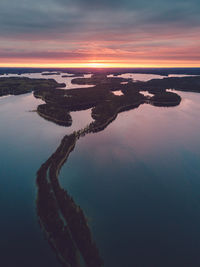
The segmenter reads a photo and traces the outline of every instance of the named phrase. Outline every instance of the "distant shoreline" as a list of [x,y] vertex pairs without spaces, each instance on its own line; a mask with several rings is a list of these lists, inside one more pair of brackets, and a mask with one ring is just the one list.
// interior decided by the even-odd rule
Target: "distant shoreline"
[[108,68],[91,68],[84,67],[78,68],[72,67],[74,68],[67,68],[55,67],[57,68],[52,67],[52,68],[48,67],[44,68],[36,67],[0,67],[0,75],[7,74],[16,74],[20,75],[26,73],[56,72],[60,72],[74,74],[74,73],[78,74],[87,73],[95,73],[116,74],[123,74],[128,72],[131,73],[152,74],[157,74],[165,76],[167,76],[170,74],[179,74],[196,75],[200,75],[200,67],[163,67],[162,68],[158,67],[154,68],[155,67],[149,68],[128,68],[130,67],[122,68],[114,68],[116,67]]

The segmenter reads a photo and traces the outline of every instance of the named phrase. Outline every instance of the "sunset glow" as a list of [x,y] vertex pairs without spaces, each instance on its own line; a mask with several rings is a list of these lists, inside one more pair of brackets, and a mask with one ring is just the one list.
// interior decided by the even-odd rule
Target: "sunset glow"
[[168,64],[170,63],[166,62],[167,63],[154,64],[148,63],[150,64],[138,64],[114,63],[68,63],[64,64],[56,63],[18,63],[14,62],[12,63],[2,63],[1,62],[0,67],[12,67],[21,68],[25,67],[36,68],[161,68],[159,67],[168,68],[173,67],[178,68],[189,67],[193,68],[194,67],[199,67],[200,65],[197,61],[197,63],[185,62]]
[[17,0],[10,2],[3,0],[0,3],[1,24],[0,31],[1,40],[0,45],[0,67],[78,67],[105,68],[110,67],[114,68],[147,67],[200,67],[200,38],[198,33],[200,32],[200,20],[199,16],[200,8],[199,2],[195,0],[171,0],[167,1],[161,0],[154,0],[150,2],[146,0],[105,1],[77,0],[73,1],[69,0],[36,0],[36,4],[29,0],[26,1],[22,0],[20,6]]

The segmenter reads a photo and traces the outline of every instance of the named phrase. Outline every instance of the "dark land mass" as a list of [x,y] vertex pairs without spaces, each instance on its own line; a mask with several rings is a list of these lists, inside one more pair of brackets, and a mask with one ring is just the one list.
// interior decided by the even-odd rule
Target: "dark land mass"
[[[62,89],[58,90],[50,89],[39,89],[34,92],[35,97],[40,98],[47,104],[38,105],[38,114],[56,123],[61,122],[61,125],[71,125],[71,117],[69,116],[70,112],[92,108],[91,116],[94,119],[93,126],[101,128],[102,125],[106,125],[116,117],[119,112],[129,109],[144,103],[148,103],[157,106],[173,106],[177,105],[181,102],[181,98],[177,93],[165,91],[167,89],[186,90],[198,92],[199,88],[200,77],[167,78],[162,80],[152,80],[148,82],[133,82],[129,79],[113,78],[107,78],[106,75],[99,74],[95,74],[90,78],[77,78],[72,81],[82,84],[89,83],[89,84],[96,83],[94,87],[66,90]],[[139,92],[141,91],[147,91],[154,95],[151,97],[145,96]],[[121,90],[124,95],[116,96],[111,92],[117,90]],[[126,80],[128,84],[121,84],[121,82]],[[90,125],[90,130],[92,126]]]
[[2,77],[4,78],[0,78],[0,96],[9,95],[18,95],[28,93],[37,90],[43,90],[47,89],[48,90],[66,86],[64,83],[58,83],[53,79],[32,79],[24,77]]
[[72,80],[72,83],[75,84],[85,85],[86,84],[90,85],[107,84],[112,84],[112,86],[113,86],[122,82],[132,81],[132,79],[128,79],[115,77],[110,77],[108,78],[106,74],[93,74],[91,78],[77,78]]
[[63,266],[69,266],[76,267],[80,266],[80,258],[81,256],[87,266],[92,267],[98,267],[103,266],[103,262],[99,254],[99,252],[93,240],[85,215],[79,206],[75,204],[74,200],[70,197],[68,193],[60,187],[58,179],[59,170],[65,162],[70,154],[73,150],[78,137],[76,133],[64,137],[60,145],[52,156],[42,165],[37,174],[38,195],[37,198],[37,211],[41,225],[46,234],[49,242],[55,251]]
[[58,72],[44,72],[41,74],[45,76],[54,75],[60,75],[62,73]]
[[152,97],[150,99],[150,103],[155,106],[161,106],[165,107],[164,106],[168,107],[173,106],[177,106],[177,104],[181,102],[181,100],[180,96],[172,92],[159,92],[161,93],[157,93]]
[[154,94],[155,93],[159,92],[157,91],[162,91],[168,89],[172,89],[180,91],[196,92],[200,93],[200,76],[191,76],[189,77],[174,77],[159,79],[153,79],[149,81],[145,82],[137,82],[133,83],[133,86],[139,90],[143,88],[148,91]]
[[[166,91],[166,89],[173,88],[171,89],[194,91],[198,92],[199,88],[200,77],[169,78],[164,79],[152,80],[148,82],[137,82],[133,83],[130,79],[114,78],[108,78],[104,75],[100,74],[100,75],[95,74],[90,78],[77,78],[72,81],[82,84],[97,84],[93,87],[67,90],[62,89],[58,90],[48,89],[44,90],[40,89],[34,92],[35,97],[39,97],[49,105],[54,106],[55,112],[59,110],[66,110],[59,113],[62,114],[67,114],[71,112],[85,109],[92,108],[92,117],[96,118],[97,116],[98,110],[102,109],[105,112],[100,112],[99,119],[102,119],[106,116],[112,116],[120,110],[139,103],[149,103],[158,106],[173,106],[180,103],[181,99],[176,93]],[[155,96],[152,97],[146,97],[139,91],[147,91]],[[111,92],[117,90],[121,90],[124,94],[118,97]],[[39,105],[38,110],[40,115],[43,115]],[[47,106],[46,111],[44,115],[47,116],[49,106]],[[120,84],[126,80],[128,84]],[[55,120],[52,115],[52,121],[56,121]],[[43,110],[45,110],[45,105],[43,105]],[[59,114],[57,118],[58,121]]]
[[[185,91],[200,92],[200,76],[175,77],[169,77],[161,79],[153,79],[145,82],[141,81],[132,82],[132,79],[121,78],[117,77],[106,77],[106,75],[102,74],[93,74],[91,78],[76,78],[72,80],[72,83],[77,84],[83,85],[84,84],[92,84],[99,85],[108,86],[110,90],[120,90],[124,89],[129,88],[133,90],[150,90],[155,93],[156,93],[157,90],[175,89],[176,90]],[[123,82],[127,82],[127,84],[122,84]],[[114,87],[117,86],[116,88]]]
[[[65,136],[62,140],[56,151],[52,154],[40,168],[37,174],[37,184],[38,188],[37,201],[37,212],[41,226],[44,231],[49,242],[63,266],[72,267],[80,267],[80,257],[88,267],[99,267],[103,266],[103,261],[96,245],[93,240],[87,220],[81,207],[77,205],[67,191],[61,188],[59,181],[59,172],[73,150],[79,139],[88,134],[103,131],[117,116],[121,112],[136,108],[145,103],[160,106],[168,107],[180,104],[181,100],[180,96],[175,93],[165,91],[168,89],[174,89],[184,91],[200,92],[200,77],[168,78],[161,80],[156,79],[146,82],[138,82],[134,83],[128,79],[128,84],[121,84],[121,78],[108,78],[104,75],[95,73],[91,78],[79,78],[78,81],[81,85],[85,83],[96,84],[91,88],[83,88],[67,90],[62,89],[56,90],[59,84],[50,80],[44,85],[39,84],[30,86],[28,90],[34,91],[34,96],[42,99],[45,103],[38,106],[37,111],[40,116],[46,119],[63,126],[69,126],[73,123],[70,114],[71,111],[77,111],[92,108],[91,115],[94,121],[84,128]],[[8,84],[12,78],[3,78],[8,80],[0,80],[0,88],[3,83]],[[124,94],[118,97],[112,93],[116,90],[121,90]],[[145,96],[139,91],[147,91],[153,94],[153,97]],[[34,83],[36,79],[27,79],[28,82],[32,81]]]
[[152,74],[156,74],[160,75],[167,76],[170,74],[177,74],[196,75],[200,75],[200,68],[0,68],[0,75],[7,74],[16,74],[20,75],[26,73],[33,73],[50,72],[54,72],[76,74],[80,74],[80,75],[88,73],[94,73],[101,74],[99,73],[108,74],[112,74],[117,75],[127,73],[133,73]]
[[81,73],[77,73],[75,74],[70,74],[62,75],[62,78],[72,77],[70,78],[77,77],[84,77],[84,76],[83,72],[81,75]]
[[64,109],[57,107],[56,105],[42,104],[43,105],[39,105],[37,109],[38,114],[45,119],[53,122],[61,126],[63,126],[70,127],[72,124],[72,119],[69,113]]

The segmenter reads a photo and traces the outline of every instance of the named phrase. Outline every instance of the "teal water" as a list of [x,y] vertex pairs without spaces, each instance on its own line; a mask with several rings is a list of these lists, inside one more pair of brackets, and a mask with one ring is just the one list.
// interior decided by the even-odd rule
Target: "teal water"
[[[38,222],[36,210],[36,198],[37,194],[36,181],[36,173],[39,168],[55,150],[59,144],[63,136],[70,130],[56,125],[39,117],[36,112],[31,112],[42,102],[34,98],[31,94],[17,96],[11,96],[0,98],[0,188],[0,208],[1,212],[0,229],[0,266],[8,267],[29,266],[33,267],[38,266],[44,266],[55,267],[60,266],[53,251],[45,239]],[[76,121],[77,114],[71,113],[75,121],[74,129],[78,129],[88,122],[88,112],[84,111],[79,114],[80,121]]]
[[[95,134],[90,134],[80,139],[60,173],[60,181],[62,185],[82,208],[87,217],[94,238],[104,261],[106,267],[173,266],[200,266],[200,141],[199,137],[200,127],[199,115],[200,111],[200,95],[192,93],[179,93],[183,99],[179,107],[167,108],[155,107],[145,104],[134,110],[119,114],[116,120],[103,131]],[[90,111],[73,113],[73,127],[67,128],[58,126],[39,117],[36,112],[32,112],[41,102],[29,95],[0,98],[0,123],[1,127],[0,136],[0,196],[1,218],[0,224],[1,238],[1,263],[5,266],[60,266],[53,251],[45,239],[38,222],[35,203],[37,194],[36,181],[36,173],[39,168],[56,149],[63,136],[87,125],[92,120],[89,116]]]
[[117,119],[102,132],[89,135],[80,140],[60,174],[62,186],[67,189],[86,213],[96,242],[100,250],[106,266],[126,267],[139,266],[200,266],[200,260],[200,142],[199,138],[200,128],[200,122],[198,118],[200,110],[200,95],[189,93],[181,93],[183,100],[180,106],[173,108],[159,108],[144,104],[137,109],[120,114]]

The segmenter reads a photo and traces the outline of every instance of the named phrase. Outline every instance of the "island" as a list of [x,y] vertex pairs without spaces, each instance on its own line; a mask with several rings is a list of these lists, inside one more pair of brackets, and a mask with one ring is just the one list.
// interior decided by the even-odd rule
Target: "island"
[[33,79],[25,77],[1,77],[0,80],[0,96],[11,95],[18,95],[33,92],[31,91],[42,90],[48,89],[46,90],[54,89],[67,86],[63,83],[58,83],[53,79]]
[[42,75],[45,76],[56,75],[60,75],[62,73],[58,72],[43,72]]

